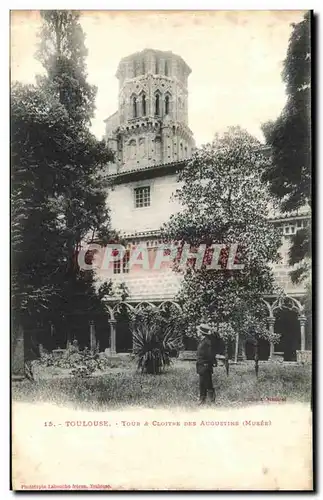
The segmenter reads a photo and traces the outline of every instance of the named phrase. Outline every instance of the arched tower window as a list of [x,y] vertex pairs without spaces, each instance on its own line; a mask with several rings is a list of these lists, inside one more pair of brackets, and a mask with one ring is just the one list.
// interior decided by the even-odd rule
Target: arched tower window
[[136,141],[133,139],[129,141],[128,146],[128,156],[130,160],[131,160],[135,159],[136,155],[136,150],[137,148]]
[[139,141],[139,158],[141,159],[145,157],[145,155],[146,143],[145,138],[140,138]]
[[134,96],[132,100],[133,110],[133,117],[136,118],[137,116],[137,98],[135,97]]
[[155,99],[155,115],[160,115],[160,98],[159,94],[156,94]]
[[155,74],[159,74],[159,63],[157,58],[156,56],[155,63]]
[[144,76],[145,72],[145,61],[146,60],[142,59],[142,73]]
[[161,138],[160,136],[156,136],[155,141],[154,139],[155,152],[154,156],[157,161],[161,159]]
[[146,98],[145,94],[142,94],[142,116],[146,116]]
[[165,98],[165,114],[168,115],[170,114],[170,98],[168,94],[167,94]]
[[168,66],[168,62],[166,60],[165,63],[165,75],[168,76],[169,74]]

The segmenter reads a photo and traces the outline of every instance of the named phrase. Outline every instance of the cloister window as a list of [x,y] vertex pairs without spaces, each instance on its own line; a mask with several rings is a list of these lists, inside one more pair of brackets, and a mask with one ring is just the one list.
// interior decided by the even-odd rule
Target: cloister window
[[133,117],[136,118],[137,116],[137,98],[135,97],[134,96],[132,101],[133,107]]

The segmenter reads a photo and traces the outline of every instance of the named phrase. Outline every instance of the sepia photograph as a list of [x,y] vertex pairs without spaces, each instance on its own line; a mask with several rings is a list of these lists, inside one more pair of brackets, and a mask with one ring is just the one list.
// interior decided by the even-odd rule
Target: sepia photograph
[[312,156],[311,93],[313,11],[298,10],[10,10],[10,36],[11,376],[11,490],[25,491],[314,491],[313,447],[312,328]]

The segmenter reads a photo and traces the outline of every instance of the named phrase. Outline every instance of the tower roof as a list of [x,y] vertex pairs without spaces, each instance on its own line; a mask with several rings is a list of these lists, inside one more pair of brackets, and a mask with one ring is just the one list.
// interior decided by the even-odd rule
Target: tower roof
[[122,58],[119,63],[116,74],[116,77],[120,77],[119,76],[121,70],[122,64],[128,61],[134,60],[138,57],[142,58],[145,55],[150,53],[155,55],[158,56],[162,56],[170,58],[174,58],[180,61],[185,68],[188,76],[191,73],[191,69],[187,64],[182,57],[178,55],[173,53],[172,51],[164,51],[148,48],[141,51],[136,52]]

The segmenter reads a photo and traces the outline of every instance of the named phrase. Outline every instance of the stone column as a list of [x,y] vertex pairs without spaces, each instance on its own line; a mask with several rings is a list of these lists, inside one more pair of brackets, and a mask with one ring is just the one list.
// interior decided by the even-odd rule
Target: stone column
[[50,334],[52,338],[54,337],[55,333],[55,329],[54,324],[50,322]]
[[24,340],[24,332],[23,328],[20,324],[16,331],[12,331],[12,360],[11,369],[13,377],[20,378],[25,378],[25,371]]
[[[275,317],[271,316],[267,319],[268,321],[269,331],[271,335],[274,334],[274,331]],[[270,351],[269,360],[271,360],[273,359],[274,351],[274,344],[271,340],[270,342]]]
[[246,359],[245,344],[245,340],[242,335],[241,337],[239,334],[238,351],[237,361],[245,361]]
[[96,338],[95,325],[93,320],[92,319],[89,323],[90,329],[90,349],[93,350],[96,348]]
[[49,343],[50,350],[54,349],[56,347],[55,340],[55,328],[54,324],[50,321],[49,323],[50,333],[50,345]]
[[110,321],[109,319],[110,329],[110,351],[111,355],[115,355],[116,353],[116,321],[115,319],[111,319]]
[[301,351],[305,351],[305,328],[306,318],[304,315],[300,315],[298,319],[299,319],[300,324],[301,340]]

